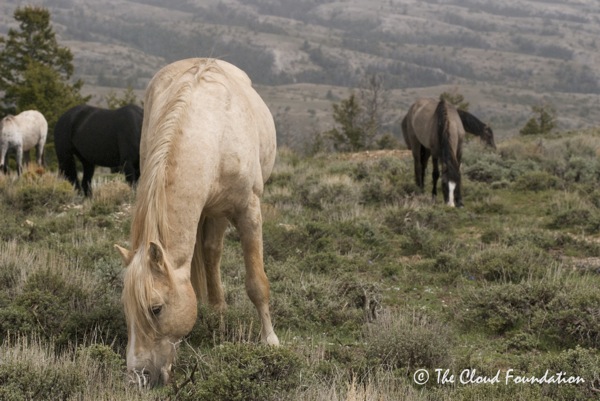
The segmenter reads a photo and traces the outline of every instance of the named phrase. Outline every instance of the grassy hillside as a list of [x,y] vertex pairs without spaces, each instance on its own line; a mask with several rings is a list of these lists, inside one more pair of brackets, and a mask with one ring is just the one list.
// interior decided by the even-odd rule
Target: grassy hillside
[[[279,124],[289,128],[281,142],[296,149],[302,149],[313,133],[331,128],[331,102],[361,84],[367,74],[380,74],[389,92],[389,124],[401,118],[416,97],[455,90],[465,94],[473,112],[492,125],[500,138],[514,136],[530,117],[530,106],[541,101],[553,102],[557,110],[561,130],[597,126],[595,115],[600,84],[596,66],[600,63],[598,47],[600,6],[595,0],[505,0],[500,3],[477,0],[173,0],[167,3],[155,0],[45,0],[61,43],[70,47],[75,55],[76,75],[87,81],[86,92],[95,95],[94,102],[102,103],[101,95],[109,88],[132,86],[142,94],[149,79],[159,68],[172,61],[188,57],[211,56],[222,58],[242,67],[260,88]],[[11,15],[20,1],[9,0],[0,4],[0,33],[11,25]]]
[[[229,308],[223,319],[202,307],[196,327],[181,346],[171,387],[141,393],[126,385],[124,353],[126,330],[120,303],[122,266],[113,244],[126,245],[133,195],[120,176],[101,176],[96,182],[94,200],[82,200],[56,175],[31,170],[21,178],[0,176],[0,339],[0,399],[52,399],[77,400],[366,400],[588,400],[600,390],[600,200],[600,131],[569,132],[551,137],[519,138],[501,142],[495,154],[472,142],[465,147],[464,184],[465,209],[451,209],[414,191],[411,157],[403,151],[319,155],[308,159],[282,148],[263,203],[266,270],[271,282],[273,320],[283,346],[273,349],[259,345],[259,320],[244,291],[243,259],[235,230],[228,230],[222,269]],[[515,376],[542,377],[546,372],[585,379],[585,384],[506,384],[503,379],[510,368]],[[500,384],[461,384],[458,376],[468,368],[478,377],[500,375]],[[455,375],[455,384],[437,382],[438,367]],[[426,369],[431,379],[422,387],[412,380],[419,369]]]

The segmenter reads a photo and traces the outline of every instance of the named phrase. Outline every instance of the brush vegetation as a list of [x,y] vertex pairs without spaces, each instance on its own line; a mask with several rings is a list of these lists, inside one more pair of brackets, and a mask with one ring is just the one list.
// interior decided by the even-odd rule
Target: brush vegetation
[[[499,143],[497,152],[488,151],[473,141],[464,150],[464,209],[451,209],[416,191],[412,173],[412,159],[406,151],[385,151],[303,157],[281,148],[275,170],[266,188],[263,205],[265,262],[272,289],[272,316],[283,346],[276,348],[259,345],[259,320],[245,293],[243,259],[236,231],[227,231],[222,270],[229,308],[222,317],[202,306],[196,326],[180,347],[171,386],[143,392],[126,385],[124,353],[127,337],[121,303],[122,267],[113,243],[126,245],[134,196],[120,176],[98,175],[92,200],[83,199],[53,173],[30,170],[19,179],[14,176],[0,176],[0,400],[56,399],[67,400],[480,400],[584,400],[596,397],[600,387],[600,236],[600,131],[593,130],[540,137],[521,137]],[[448,369],[455,375],[468,368],[489,376],[513,368],[516,375],[542,377],[545,371],[583,377],[585,383],[574,385],[536,384],[439,385],[435,380],[435,368]],[[412,381],[417,369],[428,369],[432,379],[422,387]]]

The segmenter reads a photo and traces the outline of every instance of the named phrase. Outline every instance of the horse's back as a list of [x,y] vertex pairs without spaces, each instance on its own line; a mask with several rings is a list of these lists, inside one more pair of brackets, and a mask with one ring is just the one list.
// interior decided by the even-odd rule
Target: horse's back
[[271,173],[274,164],[276,143],[274,122],[268,107],[252,87],[250,79],[242,70],[224,61],[209,59],[188,59],[173,63],[158,72],[149,85],[145,102],[147,110],[145,114],[140,147],[142,172],[148,158],[155,150],[154,144],[160,141],[166,130],[160,128],[174,118],[178,119],[182,133],[177,139],[177,164],[181,169],[182,176],[195,171],[192,175],[205,180],[207,185],[217,188],[235,188],[240,191],[251,190],[262,193],[262,186]]
[[26,110],[15,116],[6,117],[3,121],[3,136],[8,139],[11,145],[21,144],[24,151],[28,151],[38,144],[44,145],[47,137],[48,124],[43,115],[38,110]]
[[419,98],[411,105],[403,123],[403,130],[406,142],[409,147],[415,147],[418,143],[430,149],[436,145],[432,142],[432,138],[435,138],[436,131],[435,110],[437,103],[436,99],[426,98]]
[[[436,109],[440,101],[433,98],[419,98],[411,105],[403,123],[403,133],[406,125],[405,140],[410,141],[417,142],[430,149],[435,153],[438,151],[438,139],[437,135],[438,131],[438,123],[436,113]],[[464,130],[457,110],[453,105],[446,103],[447,115],[449,122],[449,129],[457,134],[452,137],[462,139],[464,136]],[[407,143],[408,147],[413,145]]]
[[100,108],[87,105],[79,105],[70,109],[62,115],[57,124],[55,131],[56,146],[75,152],[91,164],[109,167],[119,167],[122,162],[123,156],[137,160],[139,156],[139,144],[143,111],[139,106],[130,105],[114,110]]

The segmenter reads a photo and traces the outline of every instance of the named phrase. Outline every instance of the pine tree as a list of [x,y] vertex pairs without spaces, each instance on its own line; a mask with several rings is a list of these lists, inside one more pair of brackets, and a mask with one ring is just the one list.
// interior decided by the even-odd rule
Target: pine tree
[[333,117],[335,122],[340,125],[340,129],[336,128],[328,131],[328,136],[332,139],[335,150],[342,151],[357,151],[362,150],[366,147],[365,138],[365,133],[363,129],[360,125],[359,119],[361,116],[361,109],[354,93],[347,99],[342,101],[338,104],[333,104]]
[[14,18],[19,24],[19,29],[10,29],[6,38],[0,36],[0,91],[5,92],[0,102],[0,112],[14,114],[29,109],[37,109],[47,118],[50,128],[54,126],[59,116],[70,107],[88,101],[79,93],[84,82],[79,80],[72,84],[68,83],[74,71],[72,54],[70,49],[58,45],[54,31],[50,23],[50,12],[45,8],[34,6],[26,6],[15,9]]
[[526,135],[549,134],[556,126],[556,113],[553,107],[550,104],[532,105],[532,111],[536,116],[527,121],[526,125],[520,130],[520,135]]
[[466,102],[464,96],[455,90],[452,92],[443,92],[440,96],[440,100],[445,99],[449,103],[453,105],[457,108],[468,112],[469,106],[469,102]]
[[136,95],[132,87],[128,86],[123,92],[120,97],[116,92],[112,90],[107,93],[104,97],[108,109],[115,109],[131,104],[137,104],[138,100]]
[[530,118],[527,122],[525,126],[520,130],[520,134],[523,135],[536,135],[540,133],[540,128],[538,123],[536,119],[534,118]]

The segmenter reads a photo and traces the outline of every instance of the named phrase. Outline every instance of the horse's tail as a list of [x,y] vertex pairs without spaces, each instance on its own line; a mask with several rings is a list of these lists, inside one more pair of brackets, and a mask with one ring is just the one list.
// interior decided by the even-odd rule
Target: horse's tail
[[403,119],[401,123],[401,128],[405,142],[410,151],[411,145],[408,133],[408,112]]
[[55,127],[54,134],[55,150],[59,165],[59,173],[65,177],[69,181],[78,189],[80,190],[77,175],[77,171],[73,146],[71,138],[72,120],[69,115],[63,115],[57,122]]
[[448,181],[452,181],[459,185],[460,181],[460,167],[456,152],[459,150],[453,151],[450,141],[450,130],[447,105],[445,99],[441,99],[436,108],[435,114],[437,121],[437,132],[442,164],[446,166],[447,177]]

